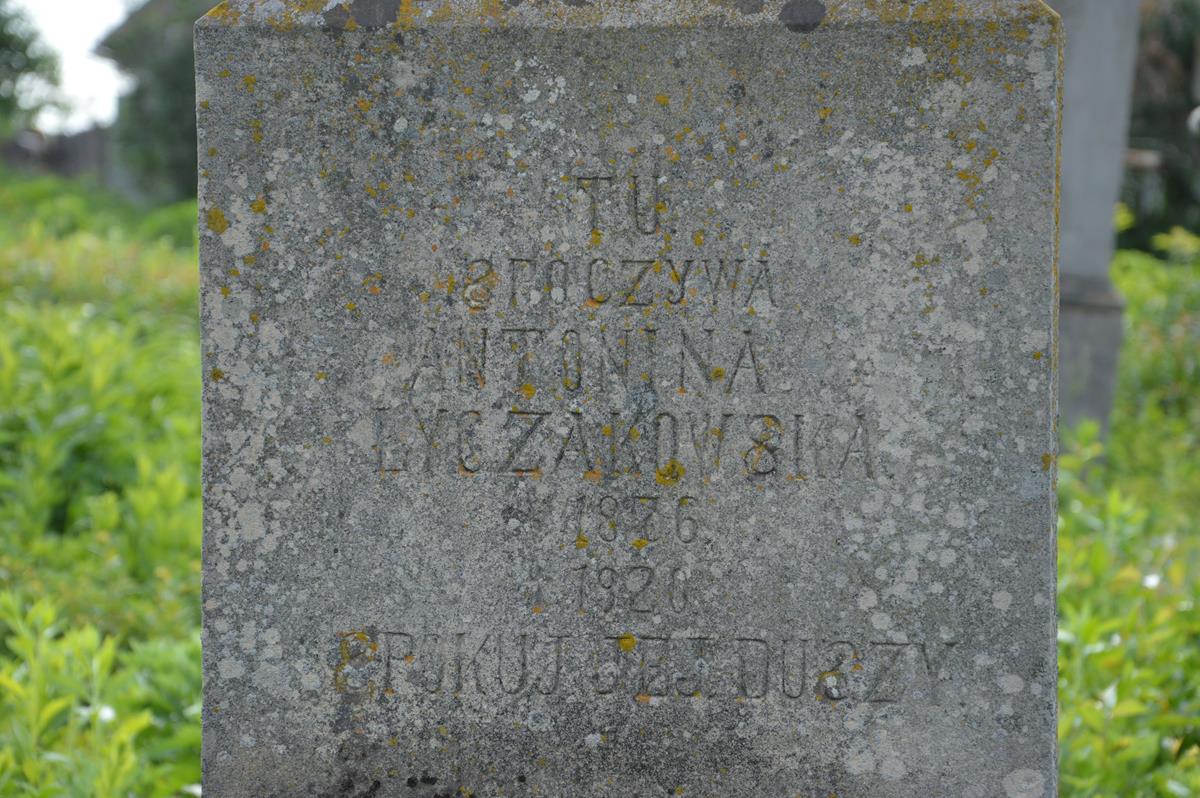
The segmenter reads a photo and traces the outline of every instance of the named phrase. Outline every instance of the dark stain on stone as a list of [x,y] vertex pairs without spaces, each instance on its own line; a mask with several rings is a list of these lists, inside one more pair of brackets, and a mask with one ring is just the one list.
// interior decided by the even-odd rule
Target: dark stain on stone
[[795,32],[807,33],[816,30],[825,18],[827,11],[825,4],[819,0],[788,0],[781,11],[779,18],[788,30]]
[[[353,6],[353,15],[355,22],[359,25],[369,27],[384,27],[396,21],[402,0],[357,0]],[[351,16],[344,6],[340,4],[323,15],[326,25],[336,29],[343,29]]]

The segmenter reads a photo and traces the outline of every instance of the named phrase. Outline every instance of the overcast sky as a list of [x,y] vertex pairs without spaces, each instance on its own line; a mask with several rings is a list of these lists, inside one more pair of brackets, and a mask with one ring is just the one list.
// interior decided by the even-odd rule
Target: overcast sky
[[125,18],[128,6],[137,6],[140,0],[15,0],[15,5],[24,11],[40,32],[44,42],[59,55],[62,81],[61,95],[71,106],[66,112],[49,111],[38,121],[41,128],[49,132],[76,131],[89,127],[94,122],[110,123],[115,117],[117,98],[124,86],[124,81],[111,62],[93,55],[93,51],[98,42]]

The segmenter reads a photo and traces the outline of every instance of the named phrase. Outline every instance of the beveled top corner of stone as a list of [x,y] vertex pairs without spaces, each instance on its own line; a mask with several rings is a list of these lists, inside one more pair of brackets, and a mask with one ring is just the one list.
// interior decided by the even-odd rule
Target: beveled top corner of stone
[[1058,15],[1041,0],[225,0],[198,22],[203,26],[244,26],[262,24],[281,30],[303,27],[349,30],[381,28],[407,29],[442,26],[585,28],[679,27],[717,25],[742,27],[781,25],[794,32],[807,33],[820,29],[852,25],[921,23],[940,24],[997,21],[1047,21],[1057,27]]

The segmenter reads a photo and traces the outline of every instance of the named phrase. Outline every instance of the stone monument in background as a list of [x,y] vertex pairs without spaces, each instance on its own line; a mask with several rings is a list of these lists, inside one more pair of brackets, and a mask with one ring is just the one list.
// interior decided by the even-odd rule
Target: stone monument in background
[[1066,38],[1061,281],[1061,402],[1064,424],[1071,425],[1090,417],[1106,425],[1114,398],[1117,364],[1123,333],[1123,301],[1114,291],[1109,275],[1115,245],[1114,212],[1124,172],[1139,24],[1139,0],[1052,0],[1052,5],[1062,16]]
[[700,796],[1049,798],[1055,795],[1056,228],[1061,36],[1056,15],[1030,0],[356,0],[234,0],[213,10],[197,27],[204,362],[204,790],[206,796]]

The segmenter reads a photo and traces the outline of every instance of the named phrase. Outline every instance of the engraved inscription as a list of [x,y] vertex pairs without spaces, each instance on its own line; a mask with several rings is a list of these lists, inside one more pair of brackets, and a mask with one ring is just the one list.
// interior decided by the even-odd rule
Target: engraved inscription
[[643,635],[616,632],[581,635],[568,633],[518,631],[499,629],[470,632],[360,631],[337,635],[334,687],[341,693],[388,703],[411,695],[471,692],[495,697],[563,693],[616,695],[639,699],[738,698],[756,701],[773,697],[789,702],[843,702],[883,705],[914,701],[940,706],[953,684],[945,679],[947,659],[956,656],[956,641],[864,642],[790,634],[777,635],[655,632]]

